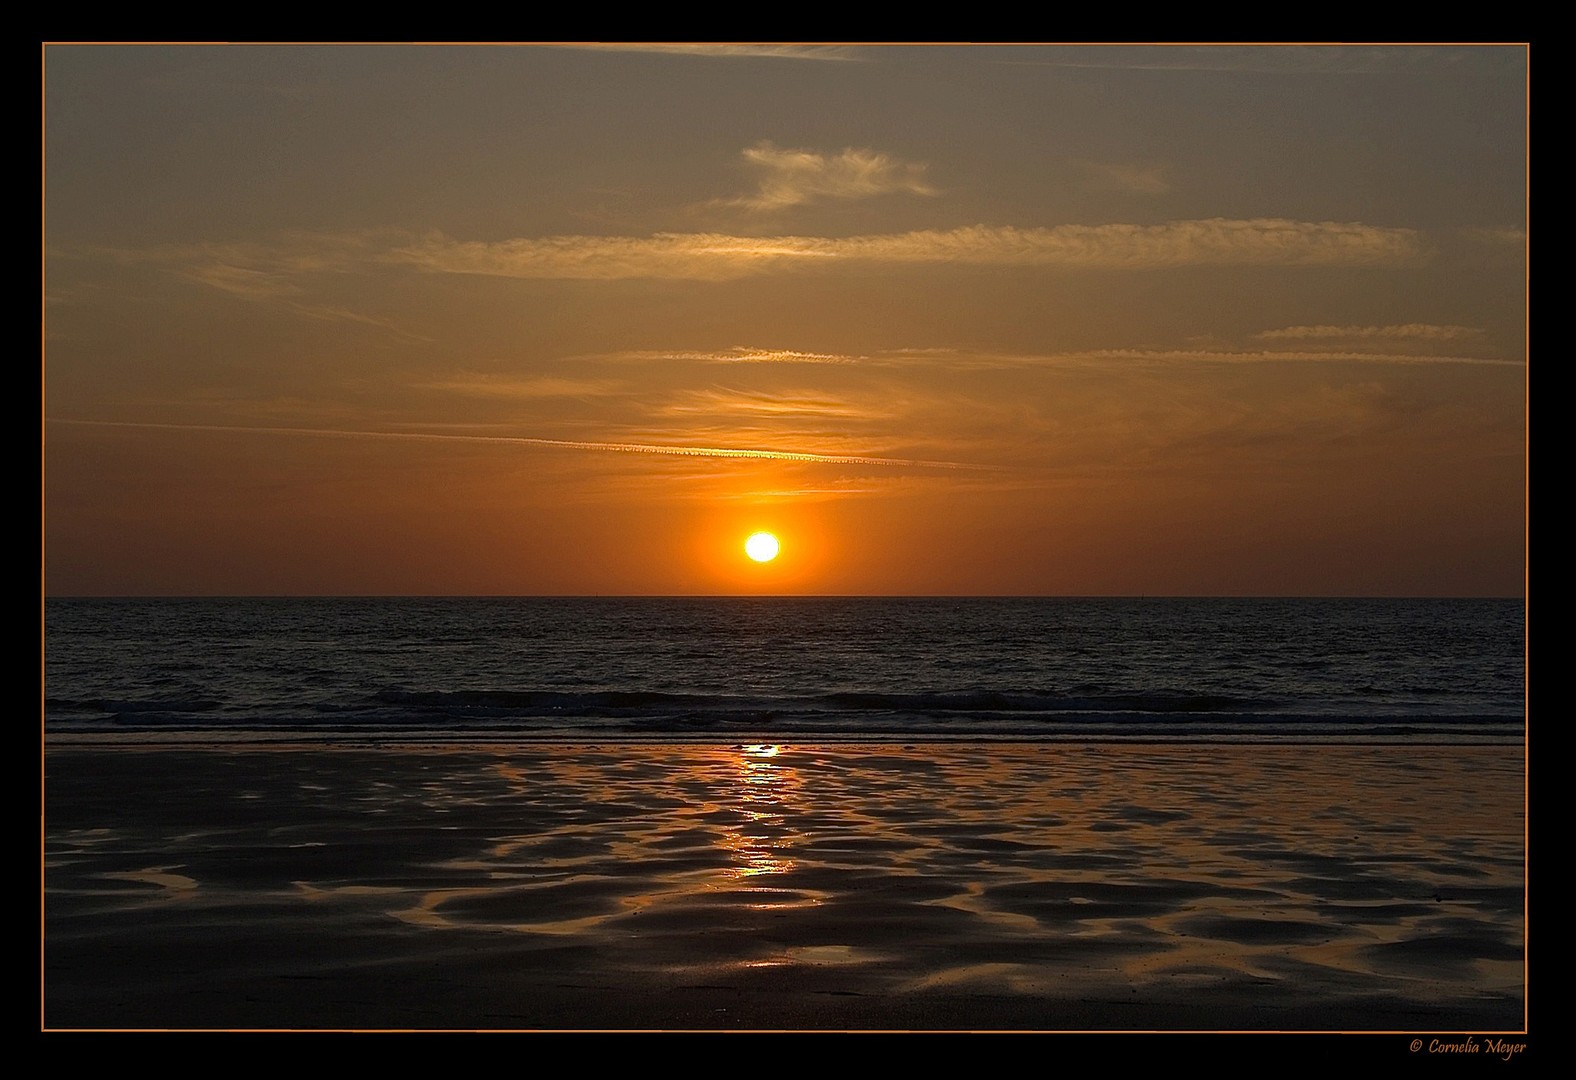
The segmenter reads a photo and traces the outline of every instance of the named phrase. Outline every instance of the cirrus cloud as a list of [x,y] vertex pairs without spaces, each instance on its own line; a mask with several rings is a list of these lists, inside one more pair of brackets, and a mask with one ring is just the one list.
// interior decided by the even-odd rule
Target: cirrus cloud
[[547,438],[529,436],[465,434],[446,432],[402,431],[98,420],[79,418],[47,417],[46,423],[113,429],[131,429],[364,440],[471,443],[681,457],[778,461],[818,464],[990,471],[993,466],[959,462],[841,453],[827,453],[793,449],[773,449],[666,443]]
[[1034,227],[974,225],[950,229],[839,237],[804,235],[750,236],[721,233],[665,233],[613,236],[564,235],[487,240],[457,240],[437,231],[421,234],[392,230],[328,234],[290,234],[275,242],[207,243],[147,249],[102,249],[72,253],[105,256],[126,265],[153,265],[243,300],[268,301],[301,296],[313,275],[395,270],[549,280],[650,279],[720,281],[813,268],[895,266],[1010,266],[1131,271],[1210,267],[1344,267],[1395,268],[1419,265],[1433,256],[1433,245],[1419,230],[1346,222],[1215,218],[1154,224],[1065,225]]
[[808,150],[778,148],[767,140],[743,151],[744,161],[762,174],[756,194],[726,200],[722,203],[762,211],[779,210],[825,199],[851,199],[898,193],[934,196],[938,192],[924,180],[925,164],[903,162],[887,154],[867,149],[846,148],[835,156]]
[[498,241],[456,241],[436,233],[379,254],[380,261],[438,273],[464,273],[525,278],[610,279],[650,277],[724,281],[764,272],[831,264],[908,264],[1003,265],[1142,270],[1206,266],[1348,266],[1391,267],[1415,265],[1427,258],[1429,246],[1417,230],[1335,222],[1302,222],[1284,219],[1210,219],[1156,224],[1065,225],[1033,228],[976,225],[952,229],[845,237],[788,236],[753,237],[714,233],[662,233],[641,237],[562,236]]
[[571,43],[559,44],[551,47],[596,50],[608,52],[640,52],[682,56],[698,56],[715,58],[774,59],[843,62],[857,59],[853,48],[846,46],[725,43],[677,43],[605,42],[601,43]]
[[1081,163],[1085,176],[1085,187],[1094,190],[1110,190],[1129,194],[1146,195],[1163,195],[1170,191],[1171,187],[1165,176],[1167,169],[1163,166],[1137,166],[1085,161]]
[[1393,325],[1373,326],[1301,325],[1260,332],[1255,337],[1268,340],[1366,340],[1371,339],[1433,341],[1452,341],[1482,338],[1484,330],[1458,325],[1447,325],[1410,323]]

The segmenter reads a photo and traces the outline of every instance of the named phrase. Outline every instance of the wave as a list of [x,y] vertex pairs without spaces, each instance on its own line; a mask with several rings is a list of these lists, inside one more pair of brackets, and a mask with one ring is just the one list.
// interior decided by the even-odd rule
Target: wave
[[739,733],[754,737],[885,738],[912,736],[981,736],[1035,738],[1345,738],[1520,739],[1524,724],[1519,714],[1358,709],[1332,702],[1316,708],[1258,697],[1169,689],[1098,693],[1082,685],[1075,694],[1024,690],[967,689],[902,693],[847,691],[802,695],[677,693],[648,690],[461,689],[455,690],[386,689],[341,700],[315,699],[239,707],[208,699],[47,699],[45,724],[54,732],[97,729],[292,733],[304,737],[364,736],[372,731],[405,738],[593,738],[676,736]]

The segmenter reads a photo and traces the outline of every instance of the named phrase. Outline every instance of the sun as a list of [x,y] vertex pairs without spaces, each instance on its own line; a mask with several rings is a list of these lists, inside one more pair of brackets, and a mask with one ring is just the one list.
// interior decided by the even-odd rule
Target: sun
[[779,542],[773,534],[768,532],[757,532],[749,537],[745,542],[745,550],[749,557],[755,561],[763,563],[768,562],[776,558],[779,552]]

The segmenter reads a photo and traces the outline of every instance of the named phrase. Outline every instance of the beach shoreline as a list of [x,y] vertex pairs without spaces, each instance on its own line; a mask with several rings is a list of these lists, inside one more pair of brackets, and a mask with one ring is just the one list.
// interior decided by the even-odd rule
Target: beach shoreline
[[44,1026],[49,1029],[1344,1031],[1522,1031],[1525,1027],[1524,761],[1520,747],[1295,745],[581,743],[514,746],[47,746],[45,757]]

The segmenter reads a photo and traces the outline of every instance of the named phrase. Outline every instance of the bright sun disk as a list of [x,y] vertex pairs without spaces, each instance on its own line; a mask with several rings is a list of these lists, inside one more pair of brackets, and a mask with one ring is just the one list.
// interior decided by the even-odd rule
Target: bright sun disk
[[779,544],[777,538],[769,532],[759,532],[750,536],[745,543],[745,550],[749,557],[758,562],[766,562],[775,558],[779,551]]

